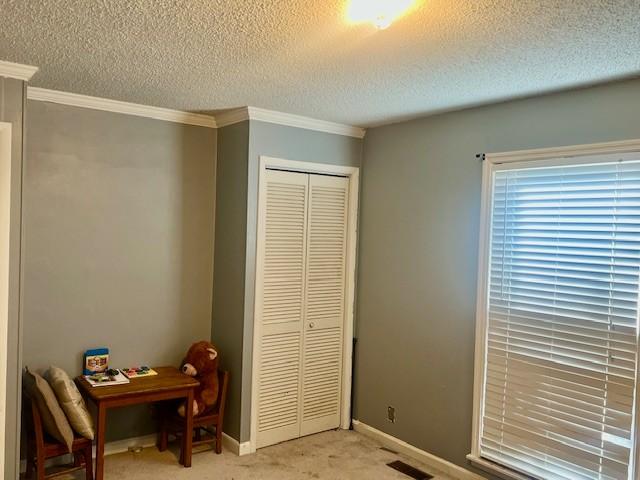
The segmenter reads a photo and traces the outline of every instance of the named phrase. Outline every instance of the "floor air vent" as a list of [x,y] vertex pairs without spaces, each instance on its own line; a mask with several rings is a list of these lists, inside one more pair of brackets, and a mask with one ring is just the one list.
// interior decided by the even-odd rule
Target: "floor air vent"
[[428,480],[433,478],[433,476],[424,472],[401,461],[394,461],[386,465],[414,479],[419,480]]

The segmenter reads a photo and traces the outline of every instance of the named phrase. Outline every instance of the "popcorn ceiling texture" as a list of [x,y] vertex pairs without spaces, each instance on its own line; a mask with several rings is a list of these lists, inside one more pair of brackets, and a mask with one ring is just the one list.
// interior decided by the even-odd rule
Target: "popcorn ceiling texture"
[[640,0],[423,0],[420,8],[382,32],[368,25],[349,25],[345,20],[345,0],[0,0],[0,59],[40,66],[40,71],[30,83],[35,86],[182,110],[207,112],[249,105],[360,126],[369,126],[455,108],[572,87],[640,74]]

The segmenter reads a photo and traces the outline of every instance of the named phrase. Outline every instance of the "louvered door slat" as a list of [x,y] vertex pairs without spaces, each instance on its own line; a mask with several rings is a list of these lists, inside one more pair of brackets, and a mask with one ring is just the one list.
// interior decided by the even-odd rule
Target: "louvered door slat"
[[345,282],[348,198],[348,182],[346,178],[323,176],[310,176],[309,194],[305,302],[305,317],[301,417],[301,436],[339,427],[340,422],[341,383],[345,303]]
[[264,204],[260,235],[262,239],[258,274],[262,281],[257,282],[256,299],[258,306],[260,331],[259,348],[257,444],[262,447],[299,436],[301,392],[304,289],[306,245],[308,181],[308,175],[288,172],[266,171],[266,189],[261,200]]

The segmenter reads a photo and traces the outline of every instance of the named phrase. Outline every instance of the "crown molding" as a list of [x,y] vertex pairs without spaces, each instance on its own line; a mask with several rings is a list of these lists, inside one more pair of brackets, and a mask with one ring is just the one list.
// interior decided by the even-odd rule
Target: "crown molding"
[[249,114],[248,107],[240,108],[229,110],[219,113],[215,115],[216,123],[218,128],[222,128],[231,125],[245,121],[250,120]]
[[364,138],[366,131],[362,128],[296,115],[253,107],[248,107],[249,119],[265,122],[294,127],[347,136],[359,138]]
[[362,128],[291,114],[253,107],[244,107],[223,112],[212,116],[138,104],[35,87],[28,87],[26,97],[30,100],[41,101],[143,117],[185,124],[214,128],[220,128],[249,120],[259,121],[298,128],[358,138],[362,139],[367,131]]
[[27,87],[27,99],[41,101],[117,113],[137,116],[178,123],[212,128],[216,128],[216,120],[212,116],[162,108],[96,97],[34,87]]
[[358,138],[363,139],[367,130],[362,128],[291,114],[254,107],[249,106],[233,110],[216,115],[216,120],[218,127],[222,127],[248,120],[260,121],[270,123],[287,126]]
[[4,61],[0,61],[0,77],[12,78],[24,81],[29,81],[34,74],[38,71],[38,67],[20,64]]

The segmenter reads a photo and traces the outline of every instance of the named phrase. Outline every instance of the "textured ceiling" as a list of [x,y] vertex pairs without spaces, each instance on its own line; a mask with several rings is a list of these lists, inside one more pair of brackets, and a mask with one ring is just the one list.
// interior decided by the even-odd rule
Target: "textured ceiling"
[[206,112],[249,105],[360,126],[379,124],[433,112],[578,86],[640,74],[640,0],[424,0],[418,9],[382,32],[368,25],[349,25],[345,20],[345,0],[0,0],[0,59],[40,66],[40,70],[31,83],[36,86],[183,110]]

